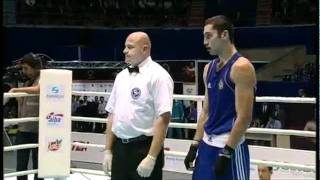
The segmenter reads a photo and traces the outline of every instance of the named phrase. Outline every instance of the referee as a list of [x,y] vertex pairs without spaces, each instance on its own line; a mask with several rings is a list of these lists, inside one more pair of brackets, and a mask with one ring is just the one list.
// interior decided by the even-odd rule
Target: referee
[[103,169],[107,175],[111,175],[111,180],[162,180],[162,169],[164,165],[164,153],[163,146],[171,114],[173,98],[173,81],[169,73],[158,64],[152,60],[150,55],[151,47],[151,43],[147,34],[143,32],[134,32],[127,37],[123,51],[128,68],[121,71],[116,77],[113,88],[105,110],[109,113],[108,118],[105,154],[103,164]]

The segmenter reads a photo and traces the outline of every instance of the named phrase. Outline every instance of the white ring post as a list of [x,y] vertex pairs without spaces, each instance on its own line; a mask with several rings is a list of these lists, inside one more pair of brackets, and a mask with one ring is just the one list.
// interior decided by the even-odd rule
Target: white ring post
[[39,121],[39,153],[38,151],[39,159],[38,176],[44,178],[65,178],[70,175],[71,147],[70,148],[71,140],[71,107],[72,85],[72,71],[66,70],[60,70],[49,69],[45,70],[41,70],[40,79],[40,98]]

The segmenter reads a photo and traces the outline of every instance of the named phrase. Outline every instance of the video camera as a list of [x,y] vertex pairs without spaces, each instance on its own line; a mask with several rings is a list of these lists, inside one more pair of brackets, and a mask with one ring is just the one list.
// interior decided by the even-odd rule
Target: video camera
[[10,84],[15,87],[19,86],[18,85],[18,83],[22,83],[26,82],[29,78],[25,75],[24,75],[20,66],[21,63],[24,63],[24,61],[32,61],[36,66],[34,67],[41,69],[45,69],[49,61],[50,62],[54,60],[46,54],[35,54],[31,52],[25,55],[21,58],[17,60],[13,61],[13,65],[6,68],[3,76],[3,80],[4,84]]

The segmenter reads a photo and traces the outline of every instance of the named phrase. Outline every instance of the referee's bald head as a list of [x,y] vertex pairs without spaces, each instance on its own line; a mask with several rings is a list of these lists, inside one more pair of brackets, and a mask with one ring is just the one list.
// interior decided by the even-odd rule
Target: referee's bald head
[[145,32],[137,31],[139,32],[134,32],[128,35],[128,36],[125,42],[125,47],[123,51],[123,52],[125,55],[125,62],[134,66],[138,64],[143,60],[150,56],[151,52],[151,42],[149,37]]
[[143,47],[147,47],[150,51],[151,47],[151,42],[149,36],[145,32],[139,31],[138,32],[134,32],[128,35],[127,40],[136,42],[137,43]]

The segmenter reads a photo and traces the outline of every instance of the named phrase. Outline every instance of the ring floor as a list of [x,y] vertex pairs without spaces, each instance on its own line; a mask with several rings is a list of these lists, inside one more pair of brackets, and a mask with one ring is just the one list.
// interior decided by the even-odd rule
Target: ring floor
[[[16,166],[16,151],[12,151],[8,152],[4,152],[3,155],[3,170],[4,174],[9,173],[16,172],[15,168]],[[70,177],[66,179],[69,180],[108,180],[109,178],[105,176],[91,175],[86,174],[82,173],[74,173],[70,175]],[[191,174],[178,173],[166,171],[164,171],[163,176],[163,180],[190,180],[192,179]],[[101,170],[101,164],[91,163],[78,162],[72,161],[71,164],[72,167],[88,169],[97,170]],[[8,177],[10,178],[5,178],[5,180],[16,180],[16,177]],[[28,178],[29,180],[33,180],[33,175],[29,175]],[[29,169],[32,169],[32,164],[30,160],[29,163]],[[53,180],[53,178],[47,178],[44,180]]]

